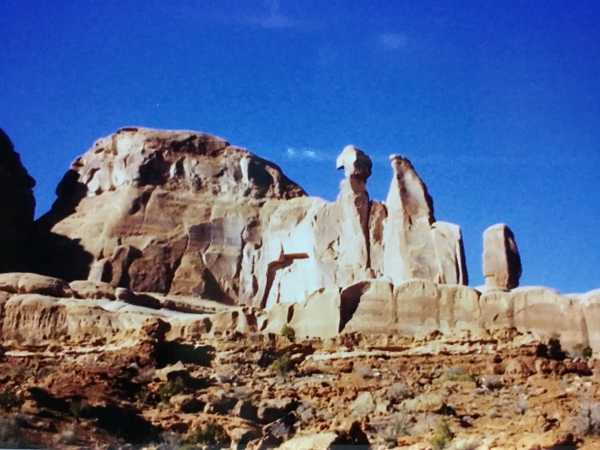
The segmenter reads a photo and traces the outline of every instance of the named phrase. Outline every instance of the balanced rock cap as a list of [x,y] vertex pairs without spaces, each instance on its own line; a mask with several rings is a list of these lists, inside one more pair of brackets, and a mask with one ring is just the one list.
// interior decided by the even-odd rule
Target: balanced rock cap
[[365,154],[362,150],[358,149],[352,145],[348,145],[343,150],[336,160],[336,165],[337,169],[344,169],[346,178],[355,177],[365,180],[369,178],[372,172],[372,162],[369,156]]

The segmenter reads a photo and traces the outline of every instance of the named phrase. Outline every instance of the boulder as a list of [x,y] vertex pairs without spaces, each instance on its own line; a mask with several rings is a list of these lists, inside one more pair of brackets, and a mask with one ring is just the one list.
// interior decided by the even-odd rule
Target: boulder
[[19,282],[23,274],[19,272],[10,272],[8,273],[4,273],[0,274],[0,290],[9,293],[19,293]]
[[351,405],[351,409],[354,416],[366,416],[372,413],[375,409],[375,404],[372,396],[370,392],[366,391],[361,393],[360,393]]
[[584,311],[580,302],[562,295],[555,290],[543,287],[520,287],[511,291],[514,308],[514,325],[518,330],[531,332],[535,335],[544,338],[558,334],[561,345],[565,348],[571,348],[577,344],[589,342],[585,309]]
[[297,399],[286,397],[287,398],[267,399],[262,399],[258,405],[257,412],[257,419],[263,423],[269,424],[283,418],[298,407],[298,403]]
[[60,279],[40,275],[33,273],[12,272],[8,273],[0,274],[0,290],[11,293],[30,294],[37,294],[58,297],[67,297],[73,295],[73,291],[65,281]]
[[13,144],[5,132],[0,128],[0,211],[2,211],[2,219],[0,223],[0,272],[5,272],[17,269],[29,244],[33,230],[35,203],[33,189],[35,182],[21,163],[19,154],[15,152]]
[[486,229],[483,235],[483,272],[486,286],[502,288],[503,289],[512,289],[518,286],[522,270],[520,257],[513,233],[507,225],[503,224],[497,224]]

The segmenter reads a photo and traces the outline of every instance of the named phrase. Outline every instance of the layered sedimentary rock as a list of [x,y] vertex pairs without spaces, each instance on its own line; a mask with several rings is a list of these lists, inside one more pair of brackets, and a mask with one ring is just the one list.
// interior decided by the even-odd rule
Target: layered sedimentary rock
[[32,232],[35,206],[35,200],[33,194],[33,189],[35,182],[21,163],[19,154],[15,152],[13,144],[4,131],[0,128],[0,209],[1,213],[0,226],[0,273],[16,268],[31,237]]
[[497,224],[486,229],[483,235],[483,271],[486,286],[492,288],[511,289],[515,288],[519,285],[519,281],[522,271],[520,256],[513,233],[508,226],[501,224]]
[[528,332],[540,339],[558,337],[566,349],[572,349],[579,344],[590,345],[596,352],[600,352],[600,328],[597,324],[600,308],[600,290],[578,295],[562,295],[552,289],[540,287],[523,287],[509,291],[491,291],[483,293],[463,285],[438,284],[427,279],[411,279],[395,285],[376,280],[363,281],[341,290],[334,286],[315,292],[304,302],[295,305],[292,310],[286,309],[286,314],[269,315],[268,321],[276,320],[279,330],[286,317],[298,336],[327,338],[339,333],[352,333],[413,336],[438,330],[445,333],[466,330],[477,333],[496,328],[515,328],[523,332]]
[[30,270],[68,280],[87,279],[137,291],[192,295],[229,304],[242,304],[268,309],[281,302],[298,303],[317,290],[330,285],[345,287],[364,280],[387,276],[397,283],[409,278],[420,277],[442,283],[463,283],[467,281],[460,230],[456,225],[434,221],[431,201],[423,184],[408,161],[399,157],[393,157],[394,179],[387,204],[369,200],[367,181],[371,173],[371,160],[364,152],[352,146],[345,147],[337,161],[337,167],[345,171],[337,200],[333,203],[307,196],[301,188],[286,177],[277,166],[215,137],[191,132],[175,132],[128,128],[96,142],[91,150],[76,160],[57,188],[58,197],[51,211],[40,219],[30,259]]
[[226,306],[216,302],[181,296],[135,293],[123,288],[115,289],[107,283],[75,281],[68,284],[64,280],[27,273],[0,274],[0,337],[7,339],[58,339],[66,335],[74,342],[98,338],[119,341],[139,332],[149,320],[161,320],[170,324],[169,339],[184,337],[191,339],[206,335],[227,335],[237,331],[245,334],[258,331],[279,333],[285,324],[289,324],[299,338],[308,337],[332,338],[340,334],[423,336],[436,330],[447,333],[464,331],[475,337],[496,328],[514,328],[531,334],[537,339],[558,338],[568,351],[582,345],[590,345],[595,352],[600,352],[600,329],[597,324],[600,308],[600,290],[592,291],[585,294],[562,295],[551,289],[540,287],[523,287],[507,291],[491,291],[483,293],[463,285],[438,284],[427,279],[411,279],[395,285],[382,280],[364,280],[343,288],[333,285],[318,289],[301,302],[276,304],[268,312],[247,306]]

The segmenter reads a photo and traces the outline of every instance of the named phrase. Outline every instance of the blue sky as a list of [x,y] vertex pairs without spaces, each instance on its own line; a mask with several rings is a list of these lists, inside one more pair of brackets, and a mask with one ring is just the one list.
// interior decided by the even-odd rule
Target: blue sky
[[521,285],[546,285],[564,292],[581,292],[600,287],[600,25],[600,3],[593,1],[412,2],[407,1],[301,0],[96,1],[0,0],[0,125],[10,136],[30,173],[36,180],[37,216],[47,211],[54,199],[54,188],[73,160],[92,146],[95,140],[130,125],[169,129],[190,129],[217,135],[276,163],[311,194],[334,201],[342,174],[335,171],[335,158],[346,144],[355,144],[374,159],[374,171],[368,186],[373,199],[385,200],[392,177],[387,155],[398,152],[411,160],[434,198],[436,219],[457,223],[463,228],[471,285],[481,284],[481,235],[486,227],[502,221],[514,230],[524,267]]

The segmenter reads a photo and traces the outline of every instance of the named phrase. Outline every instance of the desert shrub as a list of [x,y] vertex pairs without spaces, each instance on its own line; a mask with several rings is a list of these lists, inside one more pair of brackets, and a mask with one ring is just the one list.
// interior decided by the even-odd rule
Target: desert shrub
[[229,442],[229,437],[222,426],[215,422],[210,422],[200,427],[196,428],[188,440],[188,443],[193,444],[204,444],[208,445],[225,444]]
[[587,436],[600,436],[600,402],[590,404],[587,402],[582,404],[579,412],[574,421],[577,431]]
[[288,352],[282,356],[274,361],[271,366],[272,368],[279,376],[284,377],[294,370],[294,364],[291,358],[291,354]]
[[356,371],[358,375],[362,378],[371,378],[374,376],[373,373],[372,369],[368,367],[358,367]]
[[385,397],[389,400],[398,402],[412,396],[412,394],[405,384],[401,383],[395,383],[387,389],[385,393]]
[[135,394],[135,401],[141,404],[145,404],[149,401],[150,397],[150,393],[147,387],[145,386],[141,386],[139,391]]
[[494,390],[501,389],[504,384],[501,376],[495,375],[491,375],[480,378],[478,384],[490,390]]
[[[163,432],[160,436],[160,443],[155,446],[156,450],[182,450],[185,446],[181,435],[177,433],[166,431],[168,432]],[[189,448],[197,448],[192,445],[188,445]]]
[[281,330],[281,335],[286,338],[291,342],[294,342],[295,338],[295,330],[290,326],[286,324],[284,324]]
[[185,392],[186,388],[185,382],[181,377],[177,377],[176,379],[170,380],[159,387],[158,393],[163,403],[168,403],[171,397]]
[[17,424],[14,417],[6,418],[4,417],[0,417],[0,448],[27,448],[28,446],[24,443],[23,438],[23,434],[21,430]]
[[87,401],[83,398],[78,398],[73,400],[72,400],[69,406],[69,410],[74,417],[78,418],[87,416],[92,411]]
[[584,343],[579,343],[574,346],[572,351],[571,353],[573,357],[578,357],[586,359],[586,360],[591,358],[593,354],[593,349],[588,345]]
[[454,434],[451,430],[445,418],[441,418],[438,423],[434,431],[434,435],[430,441],[430,443],[432,446],[433,450],[442,450],[446,448],[450,444],[454,437]]
[[388,443],[397,443],[398,438],[410,435],[410,430],[412,426],[412,417],[408,414],[404,412],[397,412],[390,420],[385,423],[380,424],[375,427],[376,432],[382,439]]
[[462,369],[458,367],[451,367],[443,372],[443,376],[450,381],[468,381],[475,382],[474,378],[468,373]]
[[71,424],[64,430],[59,434],[56,437],[56,441],[61,444],[66,445],[73,445],[75,444],[77,440],[76,439],[74,426]]
[[20,408],[24,402],[21,396],[14,393],[10,388],[6,388],[3,392],[0,393],[0,407],[7,412],[11,412],[15,408]]

